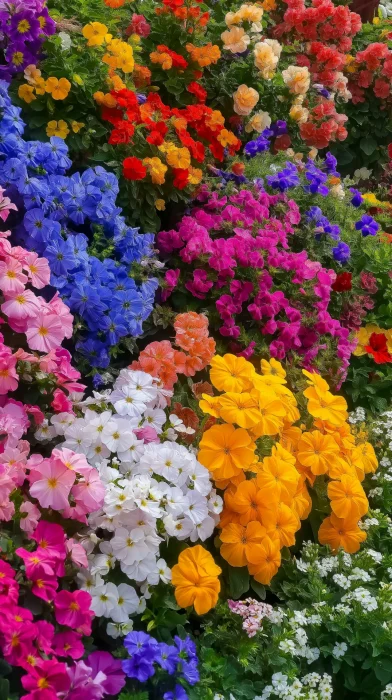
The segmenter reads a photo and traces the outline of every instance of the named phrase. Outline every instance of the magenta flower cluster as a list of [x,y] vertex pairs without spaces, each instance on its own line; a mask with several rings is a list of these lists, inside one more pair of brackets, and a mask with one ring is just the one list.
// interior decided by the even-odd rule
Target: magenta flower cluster
[[171,270],[167,272],[164,299],[178,286],[187,290],[194,298],[199,299],[201,308],[219,316],[221,323],[219,330],[221,335],[228,340],[230,350],[249,357],[254,351],[267,352],[273,357],[281,360],[294,353],[300,357],[302,366],[311,369],[320,352],[331,342],[340,361],[337,385],[345,378],[351,353],[355,346],[349,336],[350,331],[330,315],[329,308],[332,285],[336,278],[336,273],[309,259],[307,251],[293,252],[290,248],[290,238],[301,219],[298,206],[284,194],[270,195],[256,186],[251,189],[244,189],[230,196],[220,196],[203,188],[191,215],[183,218],[176,230],[163,231],[158,234],[158,245],[163,255],[169,257]]

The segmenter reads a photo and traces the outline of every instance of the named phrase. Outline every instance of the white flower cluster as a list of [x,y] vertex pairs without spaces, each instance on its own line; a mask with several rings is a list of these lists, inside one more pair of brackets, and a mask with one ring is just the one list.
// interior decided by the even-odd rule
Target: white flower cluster
[[350,413],[348,420],[349,423],[352,424],[361,423],[365,422],[366,418],[366,414],[365,409],[361,407],[357,407],[354,411]]
[[[305,658],[310,665],[320,657],[320,650],[316,647],[310,647],[308,644],[308,636],[306,632],[303,628],[298,626],[295,630],[294,638],[282,640],[279,644],[279,649],[284,652],[294,656]],[[293,620],[289,622],[293,626]]]
[[376,598],[370,594],[368,590],[362,587],[358,587],[358,588],[342,597],[342,602],[350,602],[354,601],[359,602],[364,612],[370,612],[378,608],[378,603]]
[[[203,541],[212,534],[223,506],[222,500],[213,489],[208,470],[198,462],[191,449],[175,442],[178,436],[189,431],[177,416],[168,414],[167,399],[171,394],[160,389],[156,380],[144,372],[125,369],[120,372],[112,390],[79,403],[80,417],[62,413],[51,420],[58,435],[63,435],[65,440],[62,446],[86,455],[87,460],[96,467],[105,486],[105,494],[103,508],[89,517],[89,533],[82,542],[88,554],[89,571],[81,574],[81,585],[88,589],[93,598],[92,607],[96,615],[110,618],[114,624],[107,627],[110,634],[127,633],[129,626],[129,616],[143,610],[144,601],[150,596],[149,587],[171,579],[171,573],[159,552],[160,543],[174,536],[177,540]],[[124,583],[117,587],[105,578],[117,564],[125,577],[138,585],[142,594],[140,600],[134,588]],[[96,533],[102,531],[111,534],[98,537]]]
[[279,672],[272,675],[271,684],[265,687],[261,696],[257,696],[254,700],[267,700],[270,698],[281,698],[285,700],[295,700],[298,698],[309,700],[330,700],[332,696],[332,679],[327,673],[322,676],[316,673],[310,673],[300,679],[297,678],[292,680],[285,674]]

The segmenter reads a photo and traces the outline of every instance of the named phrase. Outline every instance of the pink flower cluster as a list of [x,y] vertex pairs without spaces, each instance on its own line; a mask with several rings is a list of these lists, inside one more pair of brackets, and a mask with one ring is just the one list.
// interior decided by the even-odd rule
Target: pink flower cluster
[[[116,660],[107,652],[95,652],[84,661],[77,661],[84,655],[83,635],[91,634],[91,624],[94,614],[90,609],[91,595],[82,589],[72,592],[65,590],[56,593],[58,577],[64,576],[67,553],[64,529],[58,525],[41,521],[31,538],[38,544],[34,552],[19,548],[16,552],[23,560],[27,579],[32,585],[32,592],[46,603],[53,602],[54,610],[54,624],[45,620],[34,621],[32,611],[18,603],[25,584],[19,582],[20,573],[16,579],[16,572],[10,564],[0,560],[0,648],[4,658],[10,665],[19,667],[28,673],[21,678],[23,688],[28,692],[21,700],[99,700],[106,695],[118,693],[124,685],[124,675],[121,670],[121,662]],[[72,666],[59,661],[58,657],[72,660]],[[49,575],[54,583],[50,589],[47,583]]]
[[254,637],[258,631],[262,628],[263,618],[268,617],[273,612],[273,608],[271,605],[263,603],[251,598],[240,601],[228,600],[228,606],[233,613],[240,615],[243,619],[242,629],[247,633],[249,638]]
[[336,47],[341,51],[346,52],[350,50],[352,45],[352,37],[358,33],[362,25],[360,17],[357,13],[351,11],[347,6],[334,4],[331,0],[312,0],[311,6],[307,6],[304,0],[284,0],[288,7],[284,15],[282,23],[277,25],[275,32],[276,37],[284,37],[289,43],[291,39],[302,41],[318,41]]
[[238,353],[251,343],[249,351],[268,352],[271,356],[281,360],[291,353],[301,356],[304,368],[311,368],[319,353],[332,339],[340,362],[337,380],[342,381],[346,373],[351,353],[355,346],[349,339],[349,329],[343,328],[338,320],[332,318],[328,310],[335,273],[310,260],[306,251],[294,252],[290,251],[290,237],[301,218],[297,205],[283,194],[269,195],[257,186],[251,190],[243,190],[229,197],[220,197],[203,189],[198,199],[204,204],[194,209],[191,216],[184,216],[177,229],[159,232],[157,239],[160,250],[181,273],[175,277],[177,284],[191,293],[193,297],[201,300],[200,306],[221,319],[220,334],[231,342],[230,350]]
[[[29,349],[48,352],[60,346],[64,338],[72,338],[72,324],[73,318],[68,308],[62,301],[57,292],[50,302],[34,293],[28,286],[38,289],[44,288],[50,282],[50,268],[47,260],[18,246],[12,247],[8,239],[12,232],[0,232],[0,289],[4,298],[0,308],[13,332],[26,334]],[[16,209],[0,188],[0,210],[2,221],[6,220],[11,209]]]

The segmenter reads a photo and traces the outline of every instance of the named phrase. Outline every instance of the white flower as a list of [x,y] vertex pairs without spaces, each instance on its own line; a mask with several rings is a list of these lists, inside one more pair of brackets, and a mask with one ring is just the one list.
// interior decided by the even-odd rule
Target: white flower
[[190,541],[195,542],[199,539],[202,541],[204,541],[211,536],[213,532],[215,527],[215,523],[214,519],[210,516],[206,516],[200,523],[195,524],[193,529],[190,535]]
[[223,508],[223,499],[218,495],[217,495],[215,490],[212,490],[208,499],[208,507],[209,511],[215,514],[219,514],[222,512]]
[[110,617],[112,611],[117,605],[118,595],[117,588],[114,583],[109,582],[109,583],[99,585],[93,588],[90,592],[92,599],[90,603],[90,609],[99,617],[103,616]]
[[115,557],[112,549],[111,542],[101,542],[99,547],[101,554],[94,555],[90,563],[90,570],[93,575],[98,574],[105,576],[114,567],[115,561]]
[[44,441],[49,440],[56,436],[56,429],[54,426],[50,426],[47,419],[44,419],[35,433],[35,438],[40,441]]
[[139,393],[129,385],[125,385],[120,389],[113,392],[110,397],[110,400],[119,416],[128,416],[131,418],[141,419],[140,418],[147,407],[146,401],[143,401]]
[[155,570],[156,566],[156,557],[152,553],[148,553],[146,557],[140,561],[136,562],[131,565],[127,565],[122,562],[120,564],[121,570],[131,579],[139,583],[145,581],[147,577],[151,572]]
[[195,525],[202,523],[204,519],[208,517],[208,511],[206,499],[200,494],[196,491],[189,491],[187,492],[188,506],[184,512],[184,514],[190,518]]
[[145,409],[143,416],[144,420],[143,425],[147,425],[155,429],[159,435],[162,431],[162,427],[166,420],[166,415],[164,411],[158,407],[154,409]]
[[102,461],[110,456],[110,451],[101,441],[96,441],[88,450],[86,454],[88,461],[94,465],[99,465]]
[[128,566],[141,561],[148,553],[148,548],[145,543],[145,534],[141,528],[136,528],[130,531],[123,527],[115,529],[115,534],[110,543],[112,547],[114,555],[119,561]]
[[133,628],[133,624],[132,620],[128,620],[127,622],[123,623],[114,623],[112,622],[108,623],[106,630],[108,635],[114,639],[124,636],[130,632]]
[[195,460],[189,473],[189,478],[194,487],[194,489],[204,496],[206,496],[210,493],[211,489],[211,483],[209,473],[207,469]]
[[185,510],[188,506],[189,502],[187,497],[180,488],[174,486],[167,492],[165,509],[170,513],[174,515],[179,515],[183,514]]
[[118,597],[116,607],[111,612],[110,616],[114,622],[123,623],[127,622],[129,615],[131,615],[137,611],[139,606],[139,599],[134,588],[125,583],[123,583],[118,586]]
[[172,577],[171,574],[171,570],[167,565],[164,559],[158,559],[157,564],[158,571],[160,580],[164,583],[166,584],[170,582]]
[[346,643],[342,642],[340,643],[336,642],[334,647],[332,651],[332,655],[337,659],[343,657],[346,652],[348,648]]
[[65,429],[71,425],[76,420],[75,415],[65,412],[61,412],[63,413],[56,414],[51,417],[50,421],[56,429],[56,435],[64,435]]
[[195,430],[189,427],[186,427],[182,420],[174,414],[169,415],[169,420],[172,428],[178,432],[188,434],[194,434]]
[[118,451],[123,452],[129,449],[134,441],[134,435],[130,426],[129,422],[122,418],[108,421],[103,429],[101,437],[102,441],[111,452],[116,452]]
[[[132,432],[132,438],[130,438],[130,444],[128,448],[124,451],[118,450],[118,457],[121,463],[124,463],[130,465],[132,469],[134,463],[138,462],[144,451],[144,444],[143,440],[138,440],[135,434]],[[120,465],[120,469],[122,469],[122,465]]]
[[89,570],[83,569],[78,572],[76,577],[79,587],[83,590],[85,590],[91,593],[91,590],[103,584],[103,580],[99,574],[93,575]]
[[139,400],[150,404],[156,400],[157,396],[157,388],[154,382],[154,378],[150,375],[141,371],[130,370],[128,369],[122,369],[114,385],[115,390],[122,389],[126,386],[128,386],[136,392]]
[[194,527],[194,523],[188,518],[184,518],[175,520],[172,515],[169,515],[165,517],[164,516],[163,521],[166,531],[169,536],[173,536],[180,540],[184,540],[189,536],[192,531]]

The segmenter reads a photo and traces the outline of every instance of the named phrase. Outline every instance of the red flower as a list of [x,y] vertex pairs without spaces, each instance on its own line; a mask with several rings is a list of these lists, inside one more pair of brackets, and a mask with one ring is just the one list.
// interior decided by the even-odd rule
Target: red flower
[[132,21],[126,30],[126,35],[136,34],[140,36],[145,38],[149,36],[151,30],[150,25],[146,20],[144,16],[134,13],[132,17]]
[[370,344],[364,347],[365,351],[373,356],[374,360],[377,364],[382,364],[392,362],[392,355],[388,351],[387,344],[387,340],[386,336],[382,333],[373,333],[370,337],[369,342]]
[[123,174],[126,179],[131,180],[141,180],[147,175],[147,171],[143,164],[141,160],[135,157],[127,157],[123,162]]
[[183,169],[173,168],[173,172],[174,178],[173,183],[176,188],[181,190],[185,188],[187,186],[188,182],[189,171],[187,169]]
[[207,96],[207,92],[200,84],[195,81],[192,81],[187,87],[187,91],[192,94],[195,95],[199,102],[205,102]]
[[231,169],[233,173],[237,176],[239,176],[243,175],[245,169],[245,165],[242,163],[238,162],[233,164]]
[[291,139],[289,135],[288,134],[284,134],[276,137],[275,141],[273,145],[273,152],[275,153],[279,151],[283,151],[289,148],[291,144]]
[[379,78],[375,80],[375,82],[373,90],[375,95],[379,98],[381,99],[385,99],[389,96],[390,92],[390,83],[386,81]]
[[127,121],[122,121],[118,126],[118,127],[112,130],[109,140],[109,144],[113,145],[122,144],[129,144],[130,140],[134,133],[134,125]]
[[349,272],[343,272],[338,274],[335,281],[332,285],[332,289],[337,292],[351,291],[352,287],[352,274]]
[[164,140],[162,135],[158,132],[158,131],[154,130],[146,137],[146,141],[152,145],[154,145],[158,146],[162,144]]
[[388,145],[387,149],[389,158],[392,160],[392,143]]

